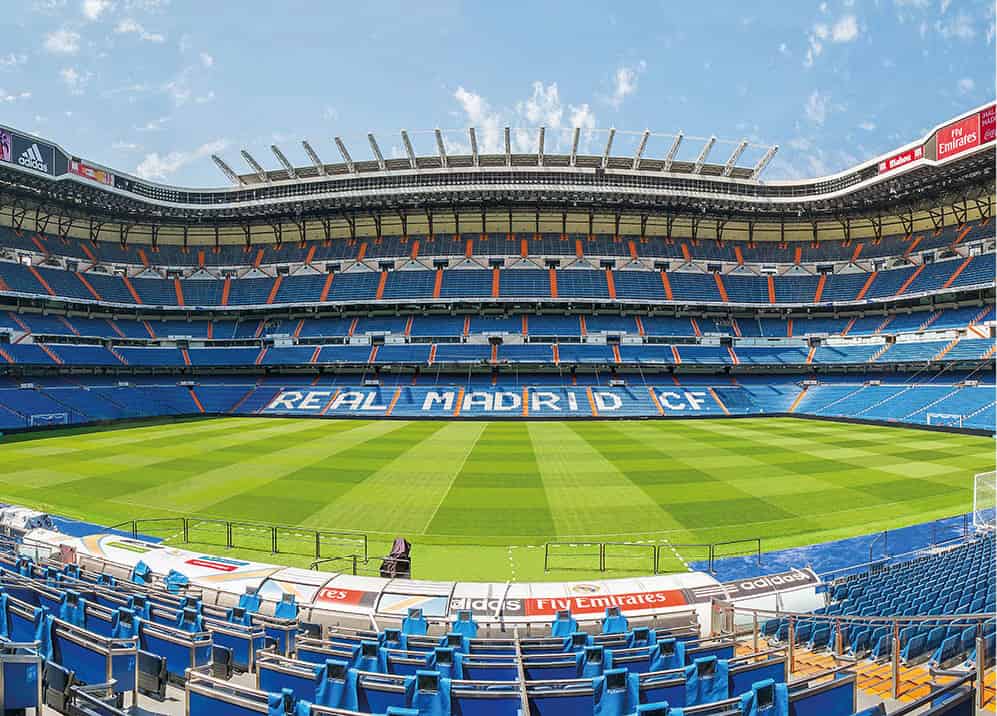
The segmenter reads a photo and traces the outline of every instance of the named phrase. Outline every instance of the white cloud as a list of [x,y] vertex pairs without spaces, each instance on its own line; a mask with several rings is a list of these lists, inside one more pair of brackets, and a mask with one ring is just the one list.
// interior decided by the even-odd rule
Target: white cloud
[[853,41],[858,37],[859,31],[857,20],[854,15],[845,15],[832,27],[831,36],[832,41],[836,43],[848,43]]
[[[573,128],[578,127],[586,131],[584,136],[587,141],[596,125],[596,118],[588,102],[578,105],[563,103],[557,83],[546,85],[540,81],[531,84],[532,91],[529,97],[514,104],[512,108],[494,109],[484,97],[461,86],[455,91],[454,96],[460,106],[462,114],[461,121],[475,127],[479,151],[483,153],[500,153],[504,151],[504,127],[509,126],[513,151],[524,153],[534,152],[537,148],[537,126],[546,126],[545,145],[548,151],[558,150],[570,140]],[[455,153],[468,152],[469,148],[460,142],[447,139],[447,149]]]
[[591,110],[589,104],[585,103],[577,107],[573,106],[570,107],[571,111],[570,120],[571,126],[590,131],[596,128],[596,119],[594,114]]
[[492,110],[485,98],[460,86],[455,90],[454,97],[460,105],[470,125],[476,128],[479,151],[483,153],[496,153],[502,151],[503,146],[500,115]]
[[202,145],[190,151],[173,151],[161,156],[158,152],[147,154],[137,166],[134,172],[139,176],[146,179],[156,179],[165,180],[185,166],[193,162],[224,150],[229,144],[228,140],[220,139]]
[[123,141],[117,141],[112,144],[112,149],[120,151],[136,151],[142,148],[140,146],[139,144]]
[[61,70],[59,74],[62,81],[67,87],[72,94],[77,95],[83,94],[87,84],[92,77],[91,73],[87,72],[82,73],[74,67],[66,67]]
[[524,117],[531,125],[542,126],[552,129],[560,128],[564,110],[560,100],[557,82],[545,87],[541,81],[533,82],[533,93],[531,97],[524,101],[517,103],[517,112]]
[[144,125],[135,128],[138,131],[160,131],[166,123],[170,121],[171,117],[162,117],[160,118],[150,120]]
[[778,50],[781,55],[788,56],[790,53],[787,44],[784,42],[779,44]]
[[206,68],[209,68],[213,66],[215,61],[213,56],[210,53],[203,52],[199,55],[202,66]]
[[804,111],[805,115],[810,122],[819,125],[823,125],[826,119],[830,106],[828,95],[822,95],[818,90],[814,90],[809,97],[804,107]]
[[0,57],[0,69],[11,69],[23,65],[27,62],[27,56],[23,54],[8,53],[7,55]]
[[975,87],[974,79],[966,77],[958,80],[957,84],[957,88],[960,94],[965,95],[973,91]]
[[336,108],[332,106],[326,106],[323,111],[323,118],[330,121],[334,121],[338,119],[338,112]]
[[61,29],[54,32],[47,34],[44,41],[44,47],[49,52],[59,54],[74,54],[79,51],[80,43],[80,35],[76,32],[65,29]]
[[180,77],[164,84],[162,89],[173,99],[175,106],[182,106],[191,98],[192,92],[187,82],[185,74]]
[[60,11],[66,6],[66,0],[35,0],[32,4],[32,11],[49,14]]
[[622,66],[617,69],[614,75],[614,86],[612,95],[609,99],[609,103],[615,108],[619,108],[627,97],[636,92],[638,85],[638,77],[646,68],[646,62],[642,60],[634,67]]
[[10,103],[31,98],[31,92],[27,91],[23,91],[19,93],[9,93],[2,89],[0,89],[0,102],[6,103]]
[[812,67],[816,60],[822,53],[826,43],[843,44],[852,42],[858,38],[860,31],[855,15],[848,14],[843,16],[831,25],[824,23],[815,23],[807,37],[808,43],[808,48],[804,58],[804,67]]
[[143,12],[157,12],[164,9],[169,6],[171,0],[126,0],[125,5],[126,9],[131,10],[135,10]]
[[157,43],[161,43],[165,41],[165,36],[159,33],[152,33],[147,31],[143,26],[133,19],[126,18],[119,21],[114,31],[119,34],[135,34],[142,40]]
[[945,39],[971,40],[975,37],[976,33],[975,25],[971,17],[966,12],[961,12],[956,15],[936,22],[935,27],[939,34]]
[[82,11],[84,16],[91,21],[96,21],[104,12],[110,8],[111,4],[110,0],[83,0],[82,5]]
[[865,131],[871,132],[875,130],[877,126],[875,123],[869,120],[865,120],[867,121],[860,122],[859,127]]

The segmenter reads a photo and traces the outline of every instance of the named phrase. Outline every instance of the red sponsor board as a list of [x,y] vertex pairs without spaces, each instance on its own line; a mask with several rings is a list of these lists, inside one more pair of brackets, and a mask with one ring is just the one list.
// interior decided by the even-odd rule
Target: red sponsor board
[[319,590],[315,598],[315,602],[324,604],[341,605],[369,605],[373,604],[374,593],[365,591],[331,587],[326,587]]
[[109,185],[114,185],[114,180],[113,174],[105,170],[90,166],[79,160],[73,159],[69,165],[70,172],[97,182]]
[[986,143],[997,139],[997,125],[994,124],[997,119],[997,105],[992,105],[979,113],[981,134],[981,143]]
[[980,145],[980,113],[952,123],[938,130],[936,137],[936,156],[939,161],[974,148]]
[[237,565],[210,561],[199,559],[191,559],[184,562],[188,565],[212,569],[224,572],[231,572],[239,568]]
[[880,161],[878,165],[878,173],[880,174],[891,171],[921,159],[924,157],[924,149],[922,145],[899,153]]
[[528,598],[524,600],[526,616],[554,615],[558,610],[569,610],[574,614],[603,613],[607,607],[619,607],[622,612],[647,610],[665,607],[682,606],[688,603],[682,590],[658,590],[658,591],[605,595],[592,595],[544,598]]

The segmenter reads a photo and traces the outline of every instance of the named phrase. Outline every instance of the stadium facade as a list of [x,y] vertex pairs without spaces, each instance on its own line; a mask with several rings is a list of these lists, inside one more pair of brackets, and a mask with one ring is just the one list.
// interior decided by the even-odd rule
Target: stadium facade
[[235,186],[201,191],[155,184],[74,156],[50,142],[8,128],[0,131],[5,152],[0,159],[0,358],[6,375],[4,430],[161,414],[265,414],[476,417],[651,417],[790,413],[993,430],[994,230],[994,105],[984,106],[940,125],[918,141],[838,174],[809,181],[765,182],[759,178],[775,147],[750,167],[737,166],[746,144],[738,145],[725,164],[710,163],[711,138],[693,161],[679,161],[677,135],[664,158],[644,156],[647,134],[630,158],[612,155],[612,132],[602,155],[579,155],[576,130],[570,154],[544,154],[542,131],[535,154],[480,154],[471,129],[470,154],[448,155],[439,136],[437,156],[415,156],[405,133],[406,158],[385,160],[371,135],[376,161],[355,161],[338,138],[344,162],[324,165],[306,143],[313,165],[294,168],[275,147],[283,168],[267,172],[247,154],[253,173],[238,175],[216,158]]
[[[568,154],[479,154],[446,154],[385,160],[372,139],[376,161],[327,164],[293,167],[276,151],[283,169],[238,176],[220,160],[235,187],[202,191],[155,184],[74,156],[47,140],[0,128],[0,429],[11,431],[139,417],[211,414],[461,418],[666,417],[791,414],[994,432],[994,108],[992,103],[944,123],[916,142],[831,177],[799,182],[762,182],[764,158],[752,167],[709,163],[710,141],[693,161],[630,156]],[[776,575],[747,571],[723,581],[704,571],[621,580],[544,584],[427,582],[323,573],[182,550],[123,533],[4,505],[0,511],[0,669],[24,663],[46,667],[0,683],[4,707],[32,706],[33,692],[64,713],[119,714],[124,699],[164,698],[170,684],[184,684],[187,713],[401,714],[668,714],[669,702],[702,713],[854,714],[859,678],[837,662],[870,664],[863,686],[889,661],[892,677],[874,682],[881,696],[944,674],[952,679],[928,695],[926,714],[967,713],[986,692],[983,671],[993,658],[993,532],[947,539],[908,543],[918,558],[827,582],[798,564]],[[223,678],[231,668],[255,674],[255,685]]]

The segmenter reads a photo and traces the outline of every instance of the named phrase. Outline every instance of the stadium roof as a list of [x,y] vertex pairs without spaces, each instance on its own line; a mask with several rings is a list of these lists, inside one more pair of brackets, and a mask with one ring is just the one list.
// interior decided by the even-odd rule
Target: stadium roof
[[[382,172],[503,168],[576,168],[580,170],[628,170],[637,172],[699,175],[757,181],[778,150],[778,146],[754,143],[747,140],[727,141],[714,137],[690,137],[681,132],[674,134],[659,134],[646,130],[634,134],[640,137],[633,155],[614,155],[612,151],[617,130],[584,130],[585,135],[605,137],[604,150],[597,155],[578,152],[583,131],[579,126],[570,130],[570,154],[545,152],[546,127],[529,130],[516,129],[517,134],[528,133],[533,137],[534,150],[530,152],[513,151],[512,129],[508,126],[502,129],[504,152],[486,153],[478,152],[477,129],[473,127],[458,131],[432,129],[437,150],[435,154],[419,155],[414,151],[409,132],[401,129],[400,138],[405,150],[405,157],[385,158],[374,133],[367,134],[373,158],[367,161],[354,161],[345,141],[339,136],[333,138],[342,159],[340,163],[323,164],[308,141],[302,141],[302,147],[312,163],[294,168],[275,144],[270,148],[280,165],[278,169],[266,170],[244,149],[240,154],[253,171],[239,175],[220,156],[211,156],[226,178],[235,186],[247,186],[328,176],[371,174]],[[666,140],[667,151],[659,157],[645,156],[648,141],[653,137]],[[759,156],[753,163],[738,166],[747,148],[758,150]],[[679,147],[695,145],[695,158],[677,159]],[[449,151],[447,147],[456,146],[465,151],[460,153]],[[446,135],[458,135],[457,141],[447,141]],[[706,161],[712,157],[722,159],[722,164]],[[730,146],[722,156],[717,155],[724,145]]]
[[[295,223],[303,236],[307,222],[346,221],[352,227],[356,217],[416,215],[499,212],[580,213],[639,216],[693,217],[694,221],[706,220],[801,224],[889,216],[908,217],[940,207],[986,203],[988,216],[994,190],[994,104],[975,109],[937,127],[917,141],[837,174],[808,180],[762,182],[758,177],[777,148],[733,142],[723,164],[709,162],[716,138],[700,139],[695,160],[677,159],[676,150],[684,136],[642,134],[636,153],[623,157],[612,153],[614,130],[609,131],[601,154],[577,153],[579,129],[574,131],[570,154],[544,152],[544,132],[538,131],[533,153],[513,153],[508,131],[504,132],[505,152],[480,154],[474,129],[467,130],[469,152],[449,153],[443,132],[434,131],[437,153],[423,156],[415,154],[408,132],[402,132],[405,157],[385,158],[373,133],[368,138],[374,160],[355,161],[342,139],[336,138],[342,162],[324,164],[310,144],[302,143],[313,164],[294,167],[278,147],[271,147],[280,169],[266,170],[246,150],[241,153],[253,172],[239,175],[220,157],[215,162],[236,186],[216,189],[193,189],[155,183],[75,157],[44,139],[0,127],[0,202],[16,224],[29,213],[63,223],[113,224],[195,228]],[[654,158],[644,152],[649,136],[670,137],[669,151]],[[737,164],[749,146],[761,155],[750,167]]]

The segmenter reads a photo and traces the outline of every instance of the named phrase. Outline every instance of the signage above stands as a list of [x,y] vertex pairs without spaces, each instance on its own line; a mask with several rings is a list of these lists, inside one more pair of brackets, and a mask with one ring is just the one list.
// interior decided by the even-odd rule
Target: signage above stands
[[877,168],[879,174],[887,173],[918,161],[924,158],[924,146],[920,146],[905,150],[880,161]]
[[758,597],[765,594],[804,587],[810,587],[818,585],[821,581],[814,571],[808,568],[800,570],[795,569],[791,571],[744,580],[723,583],[723,587],[727,591],[729,598],[734,600]]
[[951,157],[958,155],[994,140],[997,135],[995,131],[995,105],[991,105],[977,113],[948,124],[938,130],[935,137],[936,143],[936,157],[939,161]]

